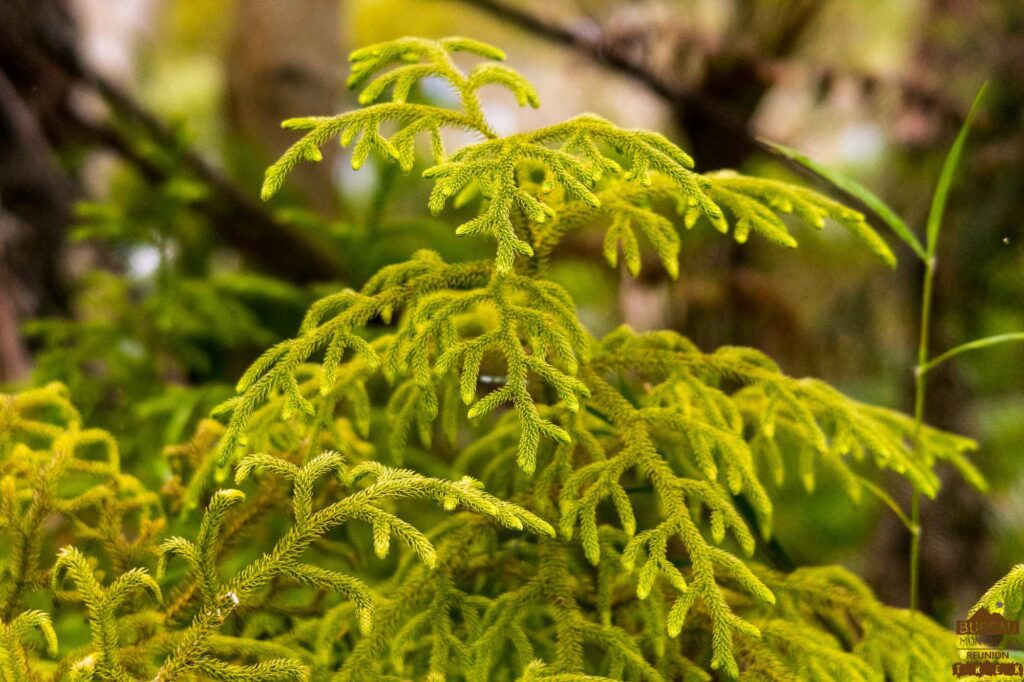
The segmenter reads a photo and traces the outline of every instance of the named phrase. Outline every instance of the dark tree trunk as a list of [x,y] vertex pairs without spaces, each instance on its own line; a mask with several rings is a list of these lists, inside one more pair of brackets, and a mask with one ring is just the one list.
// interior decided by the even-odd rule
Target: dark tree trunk
[[29,369],[28,355],[19,330],[22,322],[30,317],[63,311],[67,302],[61,267],[64,239],[77,189],[58,163],[50,140],[73,136],[73,126],[61,125],[66,118],[69,88],[67,79],[25,43],[29,35],[59,36],[70,41],[74,30],[63,3],[11,0],[0,4],[0,381],[22,379]]
[[[296,132],[282,129],[281,122],[290,117],[332,114],[343,91],[341,75],[345,66],[341,38],[343,1],[339,0],[248,0],[234,3],[232,30],[226,64],[227,82],[227,109],[231,133],[230,148],[237,149],[235,163],[243,178],[261,175],[264,167],[271,163],[298,138]],[[324,160],[318,164],[301,164],[293,173],[287,185],[302,194],[303,203],[328,216],[336,213],[336,192],[331,176],[333,159],[337,158],[337,145],[329,145],[324,151]]]

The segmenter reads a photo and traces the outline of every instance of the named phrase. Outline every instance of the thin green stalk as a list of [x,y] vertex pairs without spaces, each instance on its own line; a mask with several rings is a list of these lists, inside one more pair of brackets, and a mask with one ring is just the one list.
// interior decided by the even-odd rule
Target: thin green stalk
[[1024,342],[1024,332],[1015,332],[987,337],[962,344],[933,358],[925,365],[921,368],[925,374],[946,361],[966,352],[1014,342]]
[[[915,386],[913,444],[915,457],[920,458],[922,454],[922,442],[921,437],[926,399],[926,368],[928,356],[936,259],[933,252],[924,261],[925,269],[922,294],[917,365],[914,370]],[[909,559],[909,618],[913,619],[917,613],[919,600],[920,551],[922,533],[921,520],[921,492],[914,486],[911,495],[910,526],[911,534],[911,543]],[[914,680],[916,659],[910,657],[909,679]]]
[[[984,84],[979,91],[952,147],[946,157],[932,201],[927,219],[925,255],[923,259],[925,269],[922,295],[917,366],[914,371],[915,381],[915,402],[913,440],[915,455],[919,458],[923,456],[921,435],[926,399],[926,375],[929,368],[929,341],[938,243],[945,209],[952,180],[960,159],[972,121],[983,97],[986,88]],[[920,493],[916,488],[912,490],[911,517],[912,532],[909,565],[909,601],[910,619],[916,615],[919,599],[920,548],[922,532],[920,519],[921,499]],[[910,659],[910,679],[914,678],[915,658]]]
[[[936,261],[934,255],[924,261],[925,269],[921,307],[917,366],[915,370],[915,399],[913,441],[916,456],[921,457],[921,435],[926,397],[926,376],[924,368],[928,362],[928,354]],[[911,509],[911,544],[909,566],[909,578],[910,582],[909,607],[912,613],[918,608],[921,529],[920,518],[921,497],[918,489],[914,488],[912,492]]]

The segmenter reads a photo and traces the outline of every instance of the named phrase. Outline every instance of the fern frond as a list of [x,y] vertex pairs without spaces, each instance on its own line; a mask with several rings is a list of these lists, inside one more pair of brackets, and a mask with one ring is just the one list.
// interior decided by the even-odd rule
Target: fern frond
[[102,546],[114,570],[123,571],[148,556],[149,543],[164,525],[158,496],[146,489],[139,480],[122,472],[118,445],[110,434],[99,429],[81,429],[78,413],[67,400],[67,389],[57,383],[12,396],[0,395],[0,530],[6,551],[0,554],[0,618],[11,619],[22,611],[33,593],[47,585],[53,552],[57,550],[54,539],[70,531],[83,542],[94,542]]
[[[204,604],[172,655],[162,664],[158,678],[171,679],[190,669],[203,669],[211,639],[229,614],[252,599],[268,585],[280,578],[339,593],[354,602],[363,632],[373,629],[373,596],[367,585],[355,577],[304,563],[299,558],[318,539],[333,528],[351,521],[361,521],[371,525],[376,552],[382,558],[388,554],[392,535],[407,544],[428,567],[436,565],[436,551],[424,533],[380,505],[390,501],[416,498],[433,500],[448,511],[460,508],[489,517],[507,528],[554,536],[554,531],[546,522],[524,509],[489,495],[469,476],[455,483],[423,476],[408,470],[390,468],[375,462],[364,462],[345,469],[342,454],[326,451],[299,467],[276,456],[254,454],[241,459],[236,469],[236,483],[242,483],[256,473],[281,475],[291,483],[294,525],[275,545],[222,586],[216,573],[215,537],[229,506],[244,499],[240,491],[222,491],[215,495],[206,513],[195,548],[200,557],[199,570],[206,595]],[[313,510],[313,486],[328,473],[338,474],[353,493],[320,509]],[[165,543],[166,552],[188,546],[184,540],[176,539]]]
[[46,645],[48,655],[55,658],[58,653],[58,641],[49,614],[36,610],[28,610],[20,613],[8,623],[0,618],[0,678],[7,680],[29,680],[37,678],[32,667],[26,642],[36,632],[42,635]]
[[121,680],[130,678],[129,672],[120,660],[117,610],[135,593],[147,590],[158,604],[162,598],[158,583],[143,569],[133,569],[117,576],[106,589],[98,581],[88,560],[79,550],[73,547],[66,547],[59,552],[54,568],[52,580],[54,592],[60,592],[65,578],[75,583],[74,595],[84,602],[89,613],[92,627],[92,660],[90,665],[96,674],[111,679]]
[[203,657],[197,660],[196,669],[213,679],[219,680],[243,682],[247,681],[260,682],[282,682],[301,681],[307,679],[307,669],[297,662],[289,659],[274,659],[262,661],[251,665],[237,665],[229,664],[214,658]]
[[999,612],[1009,619],[1017,619],[1024,611],[1024,564],[1018,564],[1006,575],[1001,578],[987,590],[972,608],[968,615],[972,615],[979,610],[983,608],[991,612]]
[[312,308],[303,324],[304,333],[269,350],[244,374],[237,387],[240,395],[224,404],[218,411],[231,414],[228,427],[219,447],[218,464],[224,468],[244,444],[244,432],[255,411],[278,391],[286,398],[279,415],[286,420],[297,414],[314,415],[316,410],[297,379],[306,361],[316,354],[323,354],[323,379],[315,389],[322,395],[331,394],[346,350],[351,348],[361,360],[361,369],[350,380],[360,381],[359,373],[373,372],[379,365],[379,356],[371,344],[359,334],[359,329],[375,317],[388,317],[398,308],[409,305],[431,291],[466,288],[485,283],[491,271],[486,263],[447,265],[429,252],[420,252],[409,264],[386,269],[366,284],[363,293],[346,292],[330,297]]
[[[597,225],[606,225],[604,255],[613,267],[617,265],[620,249],[630,274],[637,275],[642,264],[638,230],[651,245],[669,276],[675,278],[678,274],[679,230],[672,221],[679,215],[686,230],[692,229],[705,214],[696,206],[691,206],[687,195],[669,178],[659,173],[651,173],[649,185],[626,182],[614,176],[597,183],[594,192],[600,203],[596,206],[564,196],[554,196],[550,201],[555,216],[542,227],[534,226],[534,243],[537,259],[545,263],[560,241],[569,233]],[[719,218],[708,217],[707,222],[719,232],[728,233],[731,216],[736,240],[744,243],[752,230],[779,246],[795,247],[797,243],[781,216],[790,215],[803,224],[815,229],[822,229],[828,220],[843,226],[888,264],[893,263],[893,256],[879,236],[866,224],[863,215],[809,189],[784,182],[740,175],[729,170],[702,175],[702,181],[707,183],[706,194],[724,211]]]
[[[649,428],[649,417],[629,404],[605,381],[591,371],[586,377],[594,392],[593,406],[606,415],[612,424],[622,429],[623,449],[615,455],[580,468],[567,480],[562,495],[562,533],[571,538],[577,523],[584,552],[591,563],[597,564],[600,558],[597,507],[604,498],[612,499],[628,535],[632,534],[634,523],[628,496],[619,481],[628,469],[636,468],[653,486],[664,520],[656,527],[638,534],[630,540],[622,554],[622,564],[629,571],[636,569],[639,552],[642,548],[648,557],[638,572],[637,595],[642,600],[650,594],[656,577],[661,576],[680,593],[668,617],[667,630],[672,637],[680,633],[691,607],[698,598],[706,605],[713,623],[712,665],[735,675],[737,669],[733,654],[733,632],[758,637],[757,628],[735,614],[728,605],[715,573],[723,573],[736,581],[760,602],[772,603],[775,597],[746,567],[744,563],[725,551],[711,546],[703,537],[691,514],[693,505],[703,505],[709,510],[713,538],[720,543],[727,529],[731,531],[745,552],[752,553],[755,541],[725,491],[715,485],[678,476],[658,453]],[[684,546],[692,568],[690,581],[666,557],[668,540],[677,536]],[[748,479],[748,484],[757,485],[756,479]],[[586,481],[591,484],[583,491]]]
[[[956,639],[952,632],[924,616],[881,604],[859,578],[839,567],[803,568],[785,576],[761,567],[754,567],[758,574],[779,597],[778,618],[803,620],[801,631],[792,632],[791,642],[803,641],[804,648],[816,640],[821,647],[828,642],[817,634],[822,626],[833,635],[844,638],[840,651],[848,651],[863,661],[872,672],[868,679],[878,679],[881,674],[887,679],[923,680],[944,679],[949,676],[949,664],[956,647]],[[798,665],[799,661],[791,660],[794,653],[786,642],[765,639],[765,645],[776,649],[776,655]],[[847,660],[847,674],[867,670],[864,666]],[[828,671],[814,671],[814,679],[832,679]],[[837,665],[842,657],[836,652],[828,655]]]
[[804,623],[796,623],[786,619],[776,618],[761,624],[763,646],[760,642],[745,643],[746,663],[742,675],[746,679],[782,682],[795,679],[814,681],[848,680],[852,682],[875,682],[880,679],[877,673],[864,659],[844,650],[839,642],[827,632],[815,629]]
[[[511,69],[495,64],[479,64],[467,76],[453,62],[450,52],[471,52],[486,59],[500,60],[505,58],[501,51],[478,41],[464,38],[448,38],[438,41],[415,38],[404,38],[363,48],[351,54],[352,72],[348,80],[350,89],[366,85],[358,99],[365,109],[332,117],[311,117],[291,119],[283,123],[285,128],[310,131],[268,169],[262,191],[263,198],[268,199],[280,189],[287,174],[302,160],[321,161],[320,148],[332,138],[339,137],[343,147],[353,143],[352,168],[359,169],[373,151],[379,151],[384,157],[396,160],[405,171],[411,170],[414,162],[414,144],[417,137],[425,132],[430,134],[436,163],[445,161],[440,132],[442,128],[454,128],[476,132],[486,137],[496,137],[482,113],[478,92],[484,85],[497,84],[510,90],[520,105],[539,106],[536,92],[526,79]],[[411,89],[419,80],[430,77],[443,79],[460,97],[460,110],[407,102]],[[379,131],[384,122],[398,123],[401,128],[388,139]],[[392,102],[374,104],[390,89]],[[380,71],[397,63],[397,67],[373,77]]]
[[538,659],[529,664],[521,676],[517,678],[517,682],[611,682],[613,678],[576,673],[559,672],[551,666],[545,664]]
[[550,127],[464,147],[444,163],[428,169],[423,175],[436,181],[429,201],[431,210],[437,214],[448,200],[474,182],[489,202],[483,214],[458,228],[457,233],[462,235],[489,234],[497,240],[496,272],[505,273],[512,269],[516,255],[534,256],[533,247],[516,234],[512,211],[518,211],[535,223],[544,223],[555,211],[519,185],[517,168],[524,163],[538,163],[546,174],[540,191],[549,192],[557,186],[570,198],[593,208],[600,206],[600,200],[591,187],[606,171],[619,169],[599,150],[598,143],[619,150],[630,164],[626,178],[644,185],[651,184],[650,172],[655,171],[672,181],[685,198],[686,204],[712,219],[720,219],[721,213],[705,192],[707,183],[692,171],[692,159],[662,136],[642,130],[624,130],[595,115],[584,115]]
[[[400,330],[385,367],[391,374],[412,373],[419,394],[429,400],[420,405],[420,413],[432,420],[437,414],[438,406],[433,387],[436,375],[444,375],[460,365],[459,392],[464,402],[471,405],[467,416],[471,419],[482,417],[505,403],[511,403],[519,415],[522,433],[517,461],[526,472],[533,471],[540,435],[563,443],[568,437],[558,426],[540,416],[529,385],[531,375],[546,383],[571,412],[579,409],[579,399],[589,392],[574,375],[581,361],[589,357],[588,339],[575,317],[568,294],[556,285],[516,275],[494,277],[486,288],[461,292],[446,292],[425,296]],[[498,353],[504,361],[504,377],[497,389],[476,400],[481,365],[485,355]],[[491,306],[496,314],[492,328],[468,339],[459,330],[459,319],[482,306]],[[550,354],[559,366],[547,359]]]
[[[856,500],[861,488],[846,459],[861,460],[869,453],[877,466],[904,475],[925,494],[934,496],[939,481],[932,467],[937,460],[951,463],[973,484],[984,487],[983,479],[964,454],[976,448],[974,441],[926,427],[921,449],[917,452],[910,446],[913,429],[912,419],[898,412],[853,401],[822,382],[811,379],[795,379],[785,376],[769,358],[750,349],[725,347],[706,355],[691,347],[680,351],[665,346],[666,333],[634,337],[628,333],[612,335],[605,343],[597,366],[635,372],[684,392],[675,394],[703,411],[702,419],[721,423],[723,408],[742,416],[742,432],[759,454],[765,456],[779,478],[784,473],[777,451],[782,444],[793,445],[809,454],[802,473],[806,487],[813,488],[813,462],[819,458],[849,484],[848,489]],[[720,387],[725,382],[739,383],[740,389],[726,394]],[[651,394],[656,399],[666,389],[660,389]]]
[[[706,175],[711,185],[709,192],[714,201],[731,213],[735,221],[734,238],[741,243],[746,241],[751,231],[757,232],[767,239],[783,246],[796,247],[796,242],[789,234],[784,223],[775,215],[775,211],[793,215],[803,223],[819,229],[824,228],[826,220],[831,220],[847,229],[853,236],[891,267],[895,267],[896,261],[894,254],[876,232],[870,227],[862,214],[809,189],[780,181],[741,176],[731,171],[721,171]],[[697,216],[687,217],[690,225]],[[724,232],[726,227],[722,223],[718,228]]]

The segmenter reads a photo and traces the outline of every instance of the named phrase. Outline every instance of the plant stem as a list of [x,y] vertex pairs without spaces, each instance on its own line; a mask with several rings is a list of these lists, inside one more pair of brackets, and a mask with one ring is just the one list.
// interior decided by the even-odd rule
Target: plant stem
[[[926,373],[930,369],[929,356],[929,337],[937,251],[943,216],[954,173],[961,156],[974,114],[978,108],[987,87],[983,83],[972,104],[971,109],[946,157],[932,201],[926,226],[926,252],[923,260],[925,268],[921,306],[920,331],[917,365],[914,372],[915,380],[914,449],[918,458],[923,456],[921,436],[926,398]],[[910,564],[910,585],[909,606],[912,617],[918,606],[918,592],[921,531],[920,522],[920,492],[913,489],[911,517],[914,530],[911,543]],[[1004,338],[997,341],[987,340],[960,348],[939,357],[938,363],[964,350],[1009,340]],[[911,679],[914,672],[911,666]]]
[[[932,300],[935,288],[935,256],[931,255],[925,261],[925,280],[921,303],[921,327],[919,331],[918,352],[918,363],[913,372],[913,445],[914,455],[922,457],[921,432],[925,422],[925,400],[927,396],[927,385],[925,379],[925,368],[928,364],[928,347],[932,321]],[[910,497],[910,586],[909,605],[911,618],[918,608],[921,565],[921,493],[918,488],[913,488]],[[911,680],[913,674],[911,659]]]

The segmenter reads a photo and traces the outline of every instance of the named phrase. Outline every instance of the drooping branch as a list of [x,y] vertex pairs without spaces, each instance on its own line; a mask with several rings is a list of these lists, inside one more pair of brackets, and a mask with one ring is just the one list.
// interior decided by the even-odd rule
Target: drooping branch
[[[701,124],[696,127],[713,126],[728,139],[733,147],[732,160],[761,151],[801,175],[813,178],[850,205],[865,213],[875,226],[884,226],[885,222],[873,209],[842,188],[784,157],[754,134],[748,126],[747,119],[716,99],[713,92],[697,92],[684,83],[659,72],[655,67],[618,46],[599,31],[581,31],[502,0],[458,0],[479,9],[502,21],[519,27],[546,40],[575,50],[599,64],[637,81],[663,100],[674,112],[686,111]],[[966,110],[923,85],[907,80],[896,80],[886,82],[909,100],[937,110],[942,117],[958,124],[964,120]],[[791,72],[795,67],[791,60],[741,52],[731,55],[739,63],[747,64],[749,72],[760,80],[772,82]],[[841,76],[854,78],[865,91],[876,89],[882,84],[878,76],[865,73],[839,73],[834,69],[823,69],[818,80],[824,83],[832,82]],[[809,9],[802,9],[787,25],[797,27],[807,24]],[[795,44],[796,37],[791,30],[782,30],[783,35],[775,42],[785,45]],[[695,149],[698,161],[703,169],[708,169],[707,161]]]
[[[278,220],[249,195],[192,149],[182,149],[173,131],[119,87],[75,58],[73,54],[49,52],[56,64],[78,80],[94,89],[118,116],[144,132],[150,140],[165,149],[178,150],[182,164],[211,190],[208,196],[199,202],[199,208],[210,217],[210,225],[223,239],[264,270],[279,274],[297,282],[335,278],[341,273],[342,265],[336,254],[313,238]],[[104,133],[97,139],[108,145],[148,176],[161,180],[167,171],[157,164],[134,151],[135,144],[117,127],[91,125],[82,120],[83,127]]]
[[[196,206],[210,218],[211,229],[258,268],[299,282],[336,278],[342,271],[340,259],[315,237],[282,222],[193,149],[182,149],[180,141],[171,129],[122,89],[84,63],[75,47],[72,27],[60,3],[34,3],[18,0],[0,5],[0,68],[13,84],[19,100],[28,91],[35,92],[38,84],[58,79],[100,97],[120,125],[89,119],[84,113],[66,104],[42,124],[50,144],[56,146],[69,137],[81,137],[91,143],[109,147],[141,171],[144,178],[157,182],[169,176],[170,171],[137,152],[136,141],[126,130],[178,158],[185,168],[208,187],[209,193]],[[59,230],[67,224],[67,219],[51,223]]]

